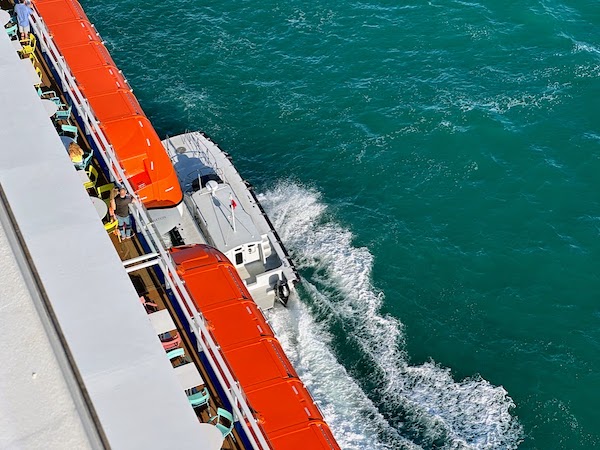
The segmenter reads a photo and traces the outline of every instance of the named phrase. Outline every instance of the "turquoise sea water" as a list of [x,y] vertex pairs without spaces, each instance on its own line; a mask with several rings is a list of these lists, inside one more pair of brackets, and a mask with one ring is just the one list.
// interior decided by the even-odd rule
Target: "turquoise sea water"
[[318,401],[342,447],[350,449],[416,448],[437,449],[600,449],[600,278],[598,273],[600,217],[600,3],[590,0],[476,1],[301,1],[175,2],[85,0],[83,5],[161,136],[201,128],[232,155],[241,173],[255,185],[301,269],[300,299],[288,310],[278,309],[269,315],[295,365]]

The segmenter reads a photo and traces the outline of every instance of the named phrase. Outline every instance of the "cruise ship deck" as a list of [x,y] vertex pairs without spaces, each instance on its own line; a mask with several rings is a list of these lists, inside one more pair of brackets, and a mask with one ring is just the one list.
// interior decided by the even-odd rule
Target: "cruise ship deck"
[[[136,240],[121,242],[107,232],[36,90],[50,87],[50,79],[42,58],[38,56],[42,85],[36,84],[29,59],[21,59],[7,33],[0,33],[0,105],[3,119],[0,123],[0,285],[0,328],[5,344],[0,351],[3,405],[0,409],[0,448],[199,448],[214,440],[215,426],[204,424],[215,411],[216,402],[199,412],[191,407],[178,375],[167,357],[149,313],[161,312],[175,318],[176,326],[182,328],[172,310],[169,314],[161,286],[149,269],[132,270],[133,283],[121,259],[131,259],[143,253]],[[190,342],[182,332],[182,347],[197,367]],[[223,442],[223,448],[237,448],[235,438]],[[140,287],[146,290],[146,307],[140,300]]]

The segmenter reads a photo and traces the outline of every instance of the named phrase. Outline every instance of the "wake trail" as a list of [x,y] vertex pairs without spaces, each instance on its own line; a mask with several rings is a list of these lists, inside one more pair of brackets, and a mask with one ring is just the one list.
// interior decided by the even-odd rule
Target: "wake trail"
[[[317,191],[290,181],[282,181],[259,198],[300,270],[312,271],[316,274],[302,285],[314,305],[311,310],[303,301],[293,302],[291,310],[275,310],[269,317],[292,361],[315,396],[343,448],[416,448],[420,446],[450,449],[516,449],[521,439],[522,428],[510,412],[515,405],[504,388],[496,386],[477,376],[455,382],[449,369],[441,367],[432,361],[418,366],[410,366],[404,348],[402,323],[395,318],[379,312],[385,297],[371,283],[373,256],[368,249],[353,246],[353,234],[327,216],[327,208]],[[343,323],[347,339],[356,344],[371,369],[367,381],[376,385],[377,401],[372,401],[334,356],[330,327],[335,321]]]
[[[338,363],[331,349],[331,336],[322,324],[315,322],[308,308],[301,302],[291,298],[287,309],[276,308],[267,312],[267,317],[284,349],[299,375],[315,399],[341,447],[348,450],[377,449],[400,449],[411,450],[420,448],[401,436],[385,419],[373,403],[350,376],[342,365]],[[311,289],[310,284],[304,282],[306,288]]]

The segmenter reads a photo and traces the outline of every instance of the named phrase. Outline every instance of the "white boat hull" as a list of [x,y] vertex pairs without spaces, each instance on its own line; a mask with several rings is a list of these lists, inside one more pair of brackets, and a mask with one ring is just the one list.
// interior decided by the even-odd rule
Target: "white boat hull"
[[[272,308],[277,298],[285,303],[289,294],[299,278],[296,270],[270,221],[247,182],[243,180],[233,165],[228,155],[202,133],[192,132],[165,139],[163,143],[177,172],[184,195],[184,208],[180,210],[178,219],[168,215],[161,221],[168,227],[178,220],[174,226],[177,231],[176,244],[208,243],[223,252],[234,265],[257,304],[264,310]],[[158,218],[162,213],[156,212]]]

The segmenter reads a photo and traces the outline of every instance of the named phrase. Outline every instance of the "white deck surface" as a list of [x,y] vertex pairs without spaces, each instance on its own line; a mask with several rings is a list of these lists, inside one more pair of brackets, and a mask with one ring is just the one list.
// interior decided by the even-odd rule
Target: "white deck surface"
[[10,14],[8,11],[4,10],[0,10],[0,25],[4,25],[10,21]]
[[39,76],[36,72],[34,67],[30,59],[26,58],[19,61],[21,68],[22,73],[26,74],[31,84],[37,86],[41,84],[41,80]]
[[[205,189],[197,192],[192,195],[192,199],[207,228],[209,234],[213,241],[213,245],[220,250],[225,253],[244,244],[261,241],[261,236],[251,218],[241,206],[239,199],[235,198],[237,205],[232,215],[230,203],[231,188],[227,185],[223,184],[219,184],[216,191],[213,195]],[[233,226],[233,221],[235,217],[235,232]]]
[[[29,256],[30,264],[41,282],[24,285],[18,276],[20,271],[2,233],[0,283],[0,334],[4,344],[0,353],[0,448],[86,448],[86,432],[95,432],[84,424],[98,424],[109,446],[114,449],[197,449],[203,447],[203,433],[132,285],[31,82],[6,34],[0,34],[0,182]],[[58,324],[58,330],[41,326],[48,322],[32,293],[33,288],[42,290]],[[83,398],[77,384],[71,382],[75,373],[81,381],[89,398],[87,404],[77,400]],[[67,349],[53,345],[52,333],[65,337]],[[89,422],[88,407],[97,417],[97,422]],[[62,351],[70,353],[73,365],[67,363]]]
[[215,425],[202,423],[198,425],[202,430],[208,437],[203,448],[205,450],[216,450],[220,449],[222,445],[224,440],[223,436],[221,432]]
[[2,305],[0,312],[0,338],[4,344],[0,348],[0,391],[2,395],[2,406],[0,410],[0,448],[72,448],[83,449],[92,448],[70,391],[38,313],[33,299],[27,287],[16,258],[12,251],[4,227],[0,225],[0,297]]

